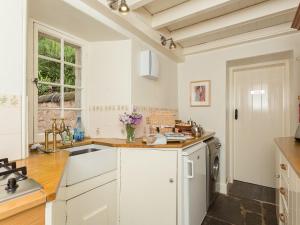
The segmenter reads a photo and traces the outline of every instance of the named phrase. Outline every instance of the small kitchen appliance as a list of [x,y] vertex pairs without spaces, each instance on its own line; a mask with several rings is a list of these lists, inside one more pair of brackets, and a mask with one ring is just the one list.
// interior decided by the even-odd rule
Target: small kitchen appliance
[[6,158],[2,158],[4,159],[0,159],[0,203],[8,200],[22,196],[41,189],[41,185],[32,179],[31,179],[26,176],[27,174],[27,168],[25,167],[21,167],[17,168],[15,162],[11,162]]

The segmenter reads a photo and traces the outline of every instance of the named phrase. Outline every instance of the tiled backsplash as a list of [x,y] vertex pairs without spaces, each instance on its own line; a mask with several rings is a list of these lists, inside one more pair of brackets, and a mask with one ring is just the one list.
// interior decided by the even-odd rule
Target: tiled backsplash
[[21,104],[20,103],[21,97],[17,95],[9,94],[0,94],[0,108],[7,107],[20,107]]
[[89,105],[89,119],[90,123],[89,130],[91,137],[101,137],[106,138],[110,137],[117,138],[126,138],[125,130],[122,124],[120,123],[119,118],[120,115],[125,112],[130,112],[135,108],[139,113],[143,114],[143,122],[137,128],[136,133],[136,137],[141,137],[144,133],[144,128],[146,125],[146,118],[153,113],[159,111],[164,111],[173,113],[176,115],[178,114],[178,110],[174,109],[155,107],[144,106],[136,105]]
[[21,96],[13,94],[0,94],[0,121],[1,119],[0,128],[0,143],[1,141],[0,150],[0,158],[8,157],[12,160],[19,159],[21,156],[21,138],[22,130],[21,132],[22,124],[22,111]]

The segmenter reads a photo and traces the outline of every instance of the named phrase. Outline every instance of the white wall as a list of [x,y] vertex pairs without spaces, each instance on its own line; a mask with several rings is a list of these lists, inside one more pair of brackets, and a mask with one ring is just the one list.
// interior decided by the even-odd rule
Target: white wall
[[[88,120],[88,134],[92,137],[104,137],[125,138],[125,133],[122,125],[119,121],[119,115],[125,112],[130,112],[134,106],[138,108],[145,118],[152,109],[160,110],[177,109],[177,64],[154,50],[157,54],[160,62],[160,75],[158,80],[150,80],[139,76],[140,58],[140,51],[150,48],[147,45],[137,40],[132,40],[105,42],[97,42],[89,44],[88,61],[88,71],[86,75],[87,100]],[[137,136],[143,135],[143,123],[137,131]]]
[[0,1],[0,26],[1,30],[0,41],[0,46],[1,50],[0,55],[0,66],[1,70],[0,77],[0,116],[1,120],[0,131],[0,158],[7,157],[11,160],[20,159],[22,156],[22,146],[24,149],[25,137],[25,132],[22,132],[24,120],[25,100],[24,96],[25,70],[25,57],[26,23],[26,1],[11,0],[9,1]]
[[[93,137],[118,137],[122,136],[121,127],[118,118],[119,112],[121,109],[125,110],[125,109],[129,110],[129,106],[131,102],[131,40],[126,40],[124,41],[100,42],[90,43],[88,53],[88,70],[86,74],[86,91],[87,103],[86,108],[88,111],[88,134]],[[96,133],[98,128],[101,133]]]
[[[276,52],[293,51],[295,56],[292,60],[291,89],[291,134],[293,134],[297,124],[297,118],[298,103],[297,96],[300,92],[299,90],[300,82],[299,84],[300,63],[295,58],[300,56],[300,34],[295,34],[284,36],[262,41],[255,42],[194,55],[187,56],[186,62],[178,65],[178,94],[179,118],[188,120],[190,117],[203,125],[208,130],[212,130],[216,131],[218,137],[220,138],[223,145],[221,153],[221,191],[225,192],[225,184],[227,175],[226,172],[226,87],[226,79],[227,73],[226,62],[243,58],[276,53]],[[211,107],[190,107],[189,100],[189,87],[190,81],[195,81],[197,80],[211,80],[212,90],[212,103]]]
[[146,45],[138,41],[134,40],[132,43],[132,59],[133,63],[132,84],[132,104],[137,105],[157,107],[172,108],[177,109],[177,63],[171,60],[163,55],[152,49],[157,55],[159,60],[160,68],[159,74],[159,78],[155,80],[151,80],[140,76],[140,54],[142,50],[150,49]]

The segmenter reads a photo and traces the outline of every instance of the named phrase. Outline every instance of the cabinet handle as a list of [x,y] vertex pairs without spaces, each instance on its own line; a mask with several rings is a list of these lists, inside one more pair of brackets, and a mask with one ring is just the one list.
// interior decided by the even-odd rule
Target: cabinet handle
[[280,221],[285,224],[286,220],[286,218],[284,214],[282,213],[280,213],[279,218]]
[[170,183],[174,183],[174,179],[172,178],[170,178],[169,181]]
[[187,160],[187,163],[190,167],[190,174],[187,175],[187,178],[191,179],[194,178],[194,162],[191,160]]
[[285,188],[281,187],[279,190],[280,193],[284,196],[286,196],[287,192],[286,192]]
[[285,164],[280,164],[281,169],[286,171],[287,169],[287,165]]
[[280,175],[278,174],[274,177],[277,179],[281,178],[280,177]]

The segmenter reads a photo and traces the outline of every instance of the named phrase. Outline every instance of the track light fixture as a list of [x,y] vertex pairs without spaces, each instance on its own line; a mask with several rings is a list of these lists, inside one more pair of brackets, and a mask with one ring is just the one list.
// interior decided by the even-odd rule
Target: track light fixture
[[107,3],[110,8],[115,11],[117,10],[121,13],[125,15],[130,11],[130,9],[128,5],[127,4],[126,0],[107,0]]
[[162,46],[166,46],[168,41],[170,41],[169,49],[171,49],[171,50],[176,48],[177,47],[175,43],[172,38],[167,39],[167,38],[162,35],[161,36],[161,42]]

